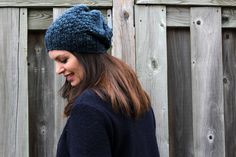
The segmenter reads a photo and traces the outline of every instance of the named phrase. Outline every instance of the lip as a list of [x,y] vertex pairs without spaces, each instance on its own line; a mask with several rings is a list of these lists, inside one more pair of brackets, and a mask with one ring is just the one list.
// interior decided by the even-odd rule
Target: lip
[[73,74],[70,74],[66,75],[67,82],[68,81],[70,82],[73,81]]

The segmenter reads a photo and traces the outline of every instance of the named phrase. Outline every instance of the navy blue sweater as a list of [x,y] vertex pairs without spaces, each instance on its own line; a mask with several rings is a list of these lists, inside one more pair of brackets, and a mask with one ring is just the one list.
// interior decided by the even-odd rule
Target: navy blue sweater
[[57,151],[57,157],[159,157],[158,147],[157,145],[155,133],[155,121],[152,109],[145,114],[141,119],[135,120],[124,115],[120,113],[113,111],[111,104],[108,103],[102,100],[91,90],[85,90],[76,100],[70,116],[68,119],[59,141]]

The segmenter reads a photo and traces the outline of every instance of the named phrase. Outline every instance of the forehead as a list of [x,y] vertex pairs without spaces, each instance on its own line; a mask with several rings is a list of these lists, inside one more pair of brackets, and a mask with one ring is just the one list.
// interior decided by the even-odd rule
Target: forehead
[[48,52],[50,58],[53,59],[57,58],[59,56],[67,56],[72,54],[68,51],[62,50],[52,50]]

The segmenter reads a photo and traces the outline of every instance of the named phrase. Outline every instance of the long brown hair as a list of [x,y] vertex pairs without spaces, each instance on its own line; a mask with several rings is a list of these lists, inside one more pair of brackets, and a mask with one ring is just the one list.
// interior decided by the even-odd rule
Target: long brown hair
[[62,97],[67,98],[68,102],[64,110],[64,115],[69,116],[74,101],[77,96],[81,94],[84,90],[89,88],[93,90],[99,97],[105,101],[111,102],[112,106],[115,111],[121,111],[127,115],[136,118],[140,116],[144,113],[148,111],[150,107],[150,98],[144,90],[139,82],[135,73],[128,65],[119,59],[114,57],[107,53],[103,54],[83,54],[73,53],[82,65],[84,69],[84,77],[77,87],[72,87],[69,82],[66,81],[61,90]]

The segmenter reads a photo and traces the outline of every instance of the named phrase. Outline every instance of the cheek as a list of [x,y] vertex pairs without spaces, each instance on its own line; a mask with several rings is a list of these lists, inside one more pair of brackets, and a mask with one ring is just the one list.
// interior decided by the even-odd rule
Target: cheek
[[77,65],[74,69],[74,73],[75,73],[78,78],[79,76],[79,78],[81,81],[84,77],[84,71],[82,67],[80,66],[82,65],[77,64]]

